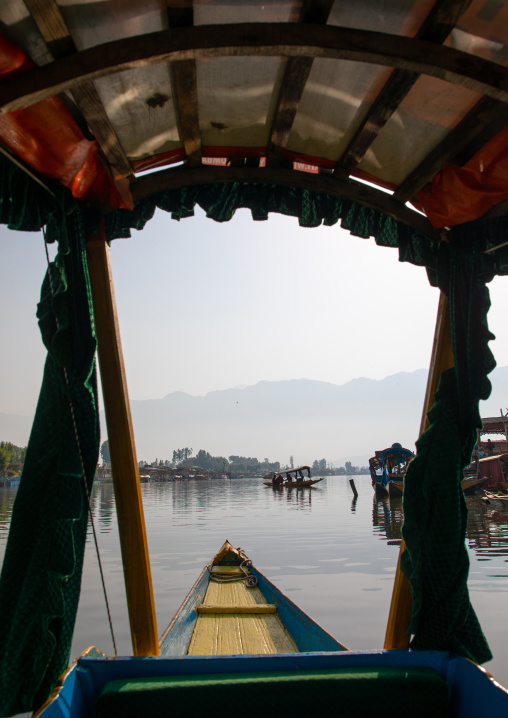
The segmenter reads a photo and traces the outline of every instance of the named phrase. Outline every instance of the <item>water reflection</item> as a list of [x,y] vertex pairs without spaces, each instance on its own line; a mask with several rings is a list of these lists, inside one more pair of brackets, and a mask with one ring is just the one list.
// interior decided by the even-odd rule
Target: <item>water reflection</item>
[[283,501],[291,508],[306,510],[310,510],[312,505],[312,498],[313,492],[318,491],[319,493],[319,489],[308,488],[306,489],[287,489],[283,487],[267,487],[268,490],[273,492],[275,500]]
[[9,529],[12,511],[12,508],[18,487],[2,487],[0,490],[0,539],[6,539]]
[[[199,481],[141,484],[141,493],[144,505],[156,603],[161,626],[165,626],[182,601],[199,572],[227,537],[235,546],[243,546],[259,568],[324,627],[353,649],[375,648],[383,644],[403,521],[401,499],[376,500],[369,476],[355,477],[359,497],[354,498],[346,476],[329,477],[313,489],[294,490],[266,488],[260,479]],[[468,583],[474,607],[496,658],[487,667],[503,684],[508,684],[508,640],[500,627],[508,590],[508,513],[484,504],[480,497],[467,497],[469,512],[467,539],[471,568]],[[113,488],[112,484],[95,484],[92,502],[109,597],[121,652],[131,651]],[[108,628],[96,558],[89,543],[85,556],[85,570],[73,655],[92,642],[102,648]],[[16,488],[0,488],[0,560],[1,564]]]
[[[99,532],[105,534],[110,532],[114,521],[116,521],[116,514],[114,496],[113,483],[95,483],[90,502],[96,526]],[[90,539],[90,526],[89,528],[88,539]]]
[[401,530],[403,521],[402,502],[401,498],[388,497],[378,498],[374,493],[372,515],[374,534],[379,536],[383,539],[387,539],[388,544],[393,545],[400,545],[401,541]]
[[478,561],[489,561],[496,557],[503,557],[504,562],[508,562],[508,524],[508,511],[500,510],[484,502],[480,496],[467,497],[468,513],[467,540],[469,548],[475,552]]
[[[468,520],[466,534],[469,549],[474,552],[478,561],[488,561],[495,557],[503,557],[504,561],[508,562],[508,511],[500,510],[484,502],[479,495],[466,498],[468,509]],[[403,520],[402,498],[384,497],[380,499],[374,496],[373,500],[372,519],[374,534],[391,544],[396,544],[400,545]]]

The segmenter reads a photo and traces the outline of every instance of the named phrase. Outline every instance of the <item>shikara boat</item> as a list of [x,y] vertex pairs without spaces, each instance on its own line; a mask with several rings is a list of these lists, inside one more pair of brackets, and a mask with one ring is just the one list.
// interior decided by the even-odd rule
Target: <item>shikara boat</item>
[[[294,488],[299,489],[303,488],[310,487],[324,480],[325,478],[321,477],[316,479],[305,479],[298,481],[286,481],[281,485],[288,489]],[[267,482],[265,485],[269,485]]]
[[[273,712],[282,715],[346,712],[350,715],[507,716],[507,694],[476,666],[492,657],[467,591],[466,508],[457,480],[469,460],[482,425],[478,406],[490,393],[488,375],[495,363],[488,341],[489,281],[508,272],[508,66],[508,3],[457,0],[258,2],[251,0],[188,2],[0,0],[0,223],[24,232],[44,230],[44,240],[58,247],[53,261],[49,260],[37,313],[47,355],[42,388],[17,495],[0,583],[0,716],[35,710],[48,698],[69,661],[87,531],[87,509],[100,446],[96,361],[98,352],[134,657],[81,659],[64,683],[75,688],[68,699],[53,701],[51,715],[81,716],[95,711],[96,695],[112,693],[114,706],[102,695],[95,715],[157,714],[160,707],[185,714]],[[403,536],[382,652],[369,653],[337,652],[250,656],[174,656],[161,659],[135,443],[115,298],[110,245],[143,228],[158,209],[178,220],[191,216],[198,205],[209,218],[223,222],[243,208],[259,221],[276,212],[294,217],[305,227],[340,226],[358,237],[369,239],[425,272],[440,298],[416,455],[406,470]],[[373,339],[374,349],[396,353],[407,332],[390,316]],[[415,692],[413,669],[432,669],[438,677],[439,706],[432,704],[426,678]],[[113,681],[139,679],[141,684],[108,688]],[[302,337],[293,338],[294,348],[301,351]],[[361,282],[364,268],[352,268]],[[379,685],[388,689],[380,702]]]
[[[270,481],[264,481],[265,486],[280,488],[284,487],[289,489],[294,488],[299,489],[309,487],[323,480],[323,477],[315,479],[311,479],[311,471],[310,467],[305,465],[291,469],[282,470],[282,471],[267,475],[264,478],[272,477]],[[307,478],[304,478],[304,471],[307,475]]]
[[490,491],[499,489],[504,490],[508,490],[508,453],[498,455],[488,456],[479,459],[478,475],[485,479],[485,488]]
[[311,487],[316,484],[324,480],[322,477],[317,479],[308,479],[297,482],[297,481],[284,482],[280,484],[274,484],[271,482],[263,482],[265,486],[274,488],[279,489],[285,489],[283,488],[292,489],[301,489]]
[[409,462],[414,456],[413,452],[404,448],[398,443],[394,443],[392,446],[384,450],[376,451],[375,456],[369,459],[369,465],[371,476],[372,484],[377,496],[381,497],[386,496],[398,497],[402,496],[403,490],[403,481]]
[[[388,495],[394,498],[403,496],[404,478],[408,463],[415,456],[411,451],[402,448],[400,444],[395,444],[388,449],[376,452],[375,456],[368,460],[371,474],[372,484],[378,497],[382,498]],[[465,495],[473,495],[488,483],[488,478],[480,476],[467,476],[460,482]]]
[[488,479],[484,477],[469,476],[462,479],[461,484],[463,491],[465,495],[471,495],[475,494],[487,484]]

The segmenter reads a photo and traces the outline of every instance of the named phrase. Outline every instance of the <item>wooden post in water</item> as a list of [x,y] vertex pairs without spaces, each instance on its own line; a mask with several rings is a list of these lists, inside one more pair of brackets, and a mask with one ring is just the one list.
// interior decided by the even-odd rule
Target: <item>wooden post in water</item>
[[[448,299],[441,291],[439,302],[434,339],[423,410],[420,428],[420,435],[425,431],[428,425],[427,415],[433,403],[434,396],[442,372],[454,366],[451,339]],[[411,589],[409,581],[400,569],[400,561],[406,545],[402,539],[400,548],[384,645],[384,649],[404,649],[409,647],[410,637],[407,632],[410,624],[412,609],[412,602]]]
[[158,655],[158,637],[150,567],[133,430],[114,291],[109,249],[102,224],[99,232],[87,242],[87,258],[91,284],[102,386],[117,512],[131,634],[134,655]]
[[353,492],[355,499],[358,497],[358,493],[356,489],[354,479],[350,479],[349,482]]

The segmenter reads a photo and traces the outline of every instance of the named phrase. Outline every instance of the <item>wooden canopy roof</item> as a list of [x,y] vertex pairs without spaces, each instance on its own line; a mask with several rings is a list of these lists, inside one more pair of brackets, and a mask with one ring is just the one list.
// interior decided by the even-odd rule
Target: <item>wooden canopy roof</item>
[[[129,206],[130,202],[169,188],[212,182],[248,181],[298,186],[348,198],[381,211],[438,239],[437,229],[472,220],[490,211],[503,213],[508,195],[508,28],[508,4],[486,0],[195,0],[0,0],[0,117],[0,139],[5,150],[43,177],[61,128],[74,122],[83,136],[73,141],[82,148],[84,141],[93,143],[124,200],[101,196],[104,204]],[[76,177],[91,171],[79,154],[73,166],[46,173],[68,184],[76,195],[96,202],[98,198],[75,189]],[[64,101],[49,119],[44,108],[58,96]],[[46,123],[53,139],[39,136],[36,125]],[[68,148],[62,161],[72,164]]]

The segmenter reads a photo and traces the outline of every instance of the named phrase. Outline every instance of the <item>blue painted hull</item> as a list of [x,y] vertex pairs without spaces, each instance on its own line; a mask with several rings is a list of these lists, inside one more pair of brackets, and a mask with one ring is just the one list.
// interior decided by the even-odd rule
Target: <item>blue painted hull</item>
[[[316,670],[338,670],[368,668],[374,671],[389,667],[401,670],[401,681],[406,670],[417,667],[433,668],[447,684],[449,697],[449,715],[453,718],[477,718],[482,715],[491,718],[505,718],[508,714],[508,692],[491,679],[485,671],[465,659],[438,652],[398,651],[371,651],[353,652],[312,653],[260,656],[225,656],[166,658],[80,658],[75,666],[67,674],[58,697],[49,704],[41,714],[46,718],[87,718],[94,715],[96,699],[107,684],[120,679],[160,678],[172,676],[197,676],[237,674],[254,674],[262,672],[288,672]],[[239,709],[236,705],[230,713],[224,710],[224,715],[231,715]],[[372,715],[378,715],[377,706],[372,705]],[[188,715],[197,715],[193,708],[191,703]],[[200,714],[207,709],[203,706],[199,706]],[[223,696],[227,704],[227,686]],[[340,706],[340,695],[336,704]]]

